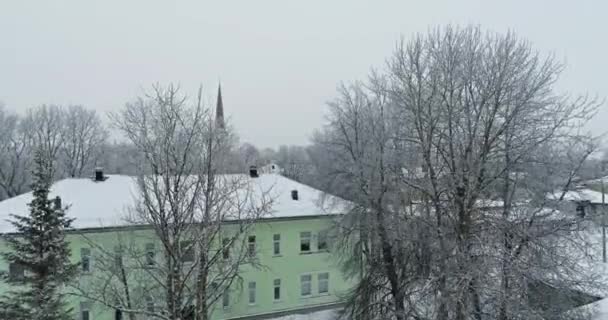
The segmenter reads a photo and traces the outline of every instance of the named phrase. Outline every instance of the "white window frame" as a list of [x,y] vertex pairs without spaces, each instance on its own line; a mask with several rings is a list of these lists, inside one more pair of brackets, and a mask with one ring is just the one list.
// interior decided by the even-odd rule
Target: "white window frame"
[[273,256],[280,256],[281,254],[281,248],[280,244],[281,240],[281,235],[279,234],[273,234]]
[[122,269],[123,263],[123,247],[120,245],[116,245],[118,246],[114,246],[113,256],[113,260],[114,266],[116,269],[116,270],[120,270],[121,267]]
[[[276,302],[281,301],[282,297],[281,286],[281,279],[278,278],[273,280],[273,301]],[[278,288],[278,299],[276,296],[277,290]]]
[[[81,271],[84,273],[88,273],[92,272],[92,253],[90,248],[82,248],[80,249],[80,253]],[[85,265],[83,262],[85,258],[86,256],[87,264],[87,270],[84,269],[84,265]],[[85,250],[89,253],[85,255],[83,255],[83,250]]]
[[[301,274],[300,277],[300,297],[307,298],[312,296],[313,289],[312,291],[312,278],[313,280],[312,274],[308,273],[309,274]],[[308,294],[303,294],[304,290],[303,290],[305,282],[308,282]],[[307,281],[304,281],[304,277],[308,277],[310,279]]]
[[145,298],[146,305],[145,307],[146,311],[154,313],[156,308],[154,301],[154,298],[151,296],[147,295]]
[[[247,255],[251,258],[252,258],[256,256],[257,246],[257,239],[255,235],[249,235],[247,239]],[[253,241],[250,240],[254,239],[253,240]]]
[[249,282],[248,283],[248,295],[247,300],[249,305],[255,305],[257,302],[257,285],[255,281],[251,281]]
[[222,258],[224,260],[229,260],[230,258],[230,245],[231,241],[230,238],[224,237],[221,242]]
[[[312,232],[308,231],[303,231],[301,232],[300,233],[300,253],[311,253],[312,251]],[[308,243],[308,250],[303,250],[302,247],[306,240]]]
[[223,309],[227,309],[230,308],[230,293],[228,289],[226,289],[222,294],[222,305]]
[[[330,273],[328,272],[321,272],[317,274],[317,291],[319,295],[324,295],[329,294],[330,288]],[[321,283],[324,282],[325,282],[326,291],[322,292],[321,290],[322,286]],[[321,280],[321,275],[326,275],[326,279]]]
[[84,319],[83,314],[83,312],[87,311],[88,318],[89,320],[93,319],[91,317],[91,303],[89,302],[80,302],[80,308],[78,318],[79,320],[83,320]]
[[[322,230],[317,233],[317,251],[329,251],[329,242],[328,237],[329,239],[328,233],[326,230]],[[325,244],[325,248],[321,248],[319,244],[323,243]],[[322,239],[324,240],[322,243]]]
[[149,267],[155,265],[156,263],[156,255],[155,244],[151,242],[145,244],[145,265]]

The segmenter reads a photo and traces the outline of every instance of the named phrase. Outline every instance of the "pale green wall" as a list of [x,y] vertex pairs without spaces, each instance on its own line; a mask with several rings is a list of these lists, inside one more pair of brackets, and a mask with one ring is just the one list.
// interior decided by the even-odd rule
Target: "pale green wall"
[[[328,217],[312,217],[304,219],[276,219],[266,220],[256,223],[249,234],[255,234],[259,261],[264,267],[258,270],[245,265],[241,274],[243,280],[242,285],[235,285],[231,293],[231,304],[229,308],[223,309],[219,300],[212,319],[221,319],[291,310],[340,302],[340,296],[354,285],[342,277],[335,259],[336,255],[329,252],[318,252],[317,247],[317,233],[331,227],[333,221]],[[101,244],[110,251],[120,241],[134,241],[128,239],[137,239],[135,245],[144,248],[146,242],[153,242],[153,236],[150,230],[125,230],[120,231],[92,231],[83,234],[89,239]],[[69,239],[74,261],[80,261],[80,248],[90,247],[81,234],[69,234]],[[313,234],[311,254],[300,254],[300,235],[301,231],[309,231]],[[312,274],[312,295],[308,297],[300,297],[300,278],[302,274]],[[322,272],[330,272],[329,294],[318,295],[318,275]],[[95,305],[93,309],[92,319],[99,320],[113,319],[113,311]],[[247,286],[249,281],[256,281],[256,304],[249,306]],[[273,234],[281,234],[281,256],[273,256]],[[273,279],[281,279],[281,301],[273,301]],[[80,306],[80,299],[74,299],[72,304],[77,316]],[[0,269],[7,270],[6,262],[0,261]],[[83,276],[79,281],[87,281],[87,276]],[[93,272],[95,272],[95,262],[93,262]],[[95,258],[95,249],[91,251]],[[157,259],[161,253],[157,251]],[[6,290],[4,285],[0,290]]]

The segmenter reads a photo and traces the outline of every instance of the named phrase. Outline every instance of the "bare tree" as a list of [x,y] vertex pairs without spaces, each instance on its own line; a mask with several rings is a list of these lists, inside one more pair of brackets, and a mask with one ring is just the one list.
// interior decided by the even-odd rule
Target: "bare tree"
[[6,197],[13,197],[27,191],[30,179],[29,168],[32,158],[32,141],[29,135],[28,129],[22,120],[16,114],[12,114],[0,106],[0,187]]
[[[42,105],[38,107],[29,109],[23,121],[27,131],[30,135],[33,145],[42,150],[48,159],[52,159],[53,163],[57,162],[60,149],[63,143],[65,137],[63,127],[65,120],[64,113],[62,107],[55,105]],[[57,174],[55,171],[53,177]]]
[[299,182],[303,182],[307,180],[307,176],[310,172],[311,168],[311,163],[305,146],[283,145],[278,148],[275,160],[282,170],[282,175]]
[[[83,296],[129,314],[148,314],[163,319],[209,319],[216,301],[237,287],[241,266],[246,262],[256,265],[255,252],[248,248],[246,234],[254,221],[268,212],[271,201],[266,190],[261,190],[245,175],[221,175],[224,157],[234,139],[228,129],[216,127],[209,109],[202,104],[202,90],[193,102],[181,95],[176,86],[163,87],[155,86],[152,94],[128,104],[123,111],[112,116],[119,128],[143,156],[137,181],[139,200],[129,213],[129,222],[143,225],[149,232],[147,241],[158,245],[161,256],[153,264],[142,268],[141,253],[125,257],[122,266],[104,273],[115,276],[118,289],[112,291],[121,298],[103,296],[94,288],[77,290]],[[139,302],[145,299],[135,295],[143,293],[161,297],[163,303],[154,310],[143,310]],[[147,286],[142,290],[136,279],[146,278]],[[137,250],[121,250],[122,256],[127,252],[137,252]],[[139,245],[147,240],[135,241]]]
[[60,144],[59,151],[60,160],[63,166],[64,174],[70,177],[82,177],[83,173],[92,171],[100,154],[108,136],[108,132],[104,127],[101,120],[94,110],[88,110],[79,105],[72,105],[63,110],[64,114],[62,128],[63,143]]
[[552,288],[552,296],[564,299],[558,305],[571,307],[584,299],[583,291],[598,285],[594,273],[584,272],[579,249],[585,245],[573,217],[548,202],[547,195],[557,190],[568,190],[595,144],[591,138],[579,133],[581,127],[594,113],[599,105],[593,100],[556,94],[553,86],[562,68],[560,64],[533,51],[529,43],[517,39],[513,34],[501,35],[486,33],[475,27],[459,28],[447,27],[431,31],[397,47],[384,73],[373,73],[368,82],[340,90],[338,99],[330,105],[331,116],[327,127],[317,139],[332,161],[329,169],[360,205],[357,219],[346,220],[345,231],[358,227],[362,244],[372,247],[364,253],[362,281],[354,297],[354,313],[365,318],[375,317],[364,312],[377,305],[376,313],[398,319],[477,319],[552,318],[564,311],[532,298],[539,287]]

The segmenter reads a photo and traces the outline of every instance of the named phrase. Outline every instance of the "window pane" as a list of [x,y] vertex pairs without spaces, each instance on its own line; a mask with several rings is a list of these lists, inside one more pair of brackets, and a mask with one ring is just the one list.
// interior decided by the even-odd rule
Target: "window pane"
[[154,302],[153,298],[149,296],[146,296],[146,310],[149,312],[154,312],[155,309]]
[[81,302],[80,305],[80,320],[89,320],[90,318],[89,309],[90,311],[90,303],[86,302]]
[[274,289],[274,300],[280,300],[281,296],[280,289],[281,284],[281,280],[280,279],[276,279],[273,281]]
[[254,304],[256,301],[256,283],[254,282],[249,282],[248,286],[249,292],[249,298],[248,300],[250,304]]
[[274,234],[273,236],[273,240],[276,241],[280,241],[280,234]]
[[[120,246],[115,246],[114,249],[114,266],[118,269],[120,269],[122,266],[122,247]],[[120,311],[119,309],[118,311]]]
[[327,237],[327,233],[325,231],[321,231],[318,235],[318,241],[317,246],[319,251],[328,249]]
[[228,307],[230,303],[229,291],[228,293],[227,289],[223,294],[222,299],[222,303],[223,307]]
[[180,244],[180,248],[183,262],[193,262],[194,260],[194,248],[191,241],[182,241]]
[[273,247],[273,254],[275,255],[279,255],[280,253],[280,242],[274,242]]
[[274,287],[274,300],[280,300],[280,287]]
[[311,286],[312,276],[310,275],[302,275],[301,278],[301,295],[303,296],[307,296],[311,294]]
[[329,273],[320,273],[318,276],[318,289],[319,293],[328,293],[329,291]]
[[90,270],[90,249],[86,248],[81,248],[81,265],[82,271],[87,272],[91,271]]
[[222,241],[222,255],[225,260],[230,258],[230,239],[228,238],[223,238]]
[[147,243],[146,246],[146,264],[149,266],[154,265],[155,259],[155,251],[154,244],[152,243]]
[[301,232],[300,235],[301,245],[300,250],[301,248],[301,252],[308,252],[310,251],[311,233],[309,232]]
[[255,256],[256,250],[256,237],[254,236],[249,236],[248,239],[248,255],[251,257]]

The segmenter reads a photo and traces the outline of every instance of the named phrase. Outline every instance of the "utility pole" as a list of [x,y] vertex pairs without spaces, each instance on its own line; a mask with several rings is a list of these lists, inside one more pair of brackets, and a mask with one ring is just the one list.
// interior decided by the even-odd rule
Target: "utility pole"
[[605,191],[603,177],[601,180],[602,203],[602,252],[603,262],[605,263],[607,262],[606,249],[606,223],[605,202]]

